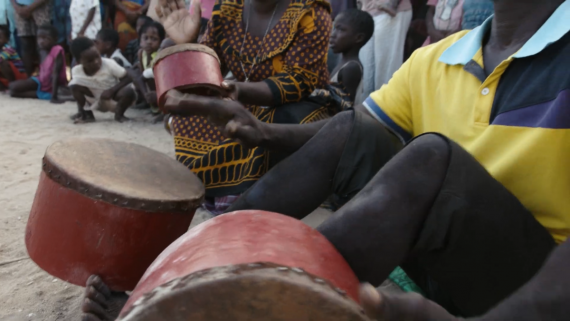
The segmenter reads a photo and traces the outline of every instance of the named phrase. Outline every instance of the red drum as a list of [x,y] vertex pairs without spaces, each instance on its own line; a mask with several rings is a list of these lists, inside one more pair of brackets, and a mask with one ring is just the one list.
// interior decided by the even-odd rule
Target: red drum
[[115,291],[132,290],[146,269],[165,248],[188,230],[196,208],[200,206],[205,192],[203,185],[195,175],[183,165],[163,154],[143,146],[106,139],[72,139],[55,143],[48,148],[43,159],[43,169],[29,218],[26,233],[26,246],[31,259],[43,269],[54,276],[74,284],[84,286],[89,275],[98,274]]
[[158,52],[154,62],[153,69],[159,106],[163,108],[166,93],[171,89],[175,89],[187,93],[212,96],[220,96],[222,91],[220,86],[223,80],[220,69],[220,65],[218,57],[214,51],[207,46],[196,44],[183,44],[166,48]]
[[240,211],[219,216],[192,229],[169,246],[150,266],[140,281],[120,314],[119,320],[129,320],[256,321],[282,320],[297,321],[368,320],[357,303],[359,282],[348,264],[323,235],[296,219],[274,213],[259,211]]

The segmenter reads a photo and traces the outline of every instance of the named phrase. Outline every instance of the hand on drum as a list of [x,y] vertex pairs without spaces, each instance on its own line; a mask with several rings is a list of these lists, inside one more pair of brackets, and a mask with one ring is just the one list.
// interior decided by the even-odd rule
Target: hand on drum
[[225,80],[227,81],[223,81],[221,85],[222,89],[224,89],[225,93],[224,92],[225,97],[226,97],[232,100],[238,101],[240,92],[239,91],[238,83],[233,81],[229,81]]
[[259,146],[264,140],[266,133],[265,123],[260,121],[252,114],[239,102],[232,100],[185,94],[173,89],[166,94],[166,100],[164,106],[165,112],[177,115],[190,116],[197,115],[207,117],[211,122],[217,126],[225,137],[232,138],[239,142],[243,146],[250,148]]
[[199,35],[201,16],[201,0],[192,0],[189,11],[186,9],[184,0],[160,0],[159,4],[155,9],[160,21],[163,25],[168,37],[178,44],[191,43],[196,41]]
[[374,320],[391,321],[409,320],[410,321],[459,321],[459,319],[453,316],[440,306],[416,293],[398,294],[390,294],[377,291],[371,284],[362,284],[360,290],[360,295],[361,303],[368,317]]

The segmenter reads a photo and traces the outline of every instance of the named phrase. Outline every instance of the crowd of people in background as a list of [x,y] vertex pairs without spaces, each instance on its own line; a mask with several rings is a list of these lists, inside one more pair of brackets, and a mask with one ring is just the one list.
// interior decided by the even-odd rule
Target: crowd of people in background
[[[58,103],[76,98],[66,86],[71,75],[66,75],[66,66],[74,67],[79,61],[69,49],[73,41],[78,38],[87,38],[93,41],[102,57],[112,59],[128,71],[127,75],[138,94],[134,103],[141,108],[149,107],[159,120],[163,118],[158,109],[150,65],[166,35],[154,12],[155,3],[150,0],[113,0],[0,0],[0,85],[0,89],[7,90],[15,97],[47,99],[54,103]],[[388,82],[394,73],[415,49],[440,40],[463,29],[472,29],[483,23],[493,12],[493,0],[331,0],[333,21],[343,12],[352,8],[369,13],[373,21],[370,39],[363,44],[357,58],[350,63],[331,47],[328,54],[328,68],[332,87],[318,89],[321,93],[332,90],[337,92],[328,95],[333,97],[344,106],[361,103],[369,94]],[[213,1],[202,1],[203,29],[212,13]],[[343,76],[343,69],[351,69],[356,78]],[[81,121],[94,121],[89,113],[89,118]],[[124,114],[116,118],[125,120]]]

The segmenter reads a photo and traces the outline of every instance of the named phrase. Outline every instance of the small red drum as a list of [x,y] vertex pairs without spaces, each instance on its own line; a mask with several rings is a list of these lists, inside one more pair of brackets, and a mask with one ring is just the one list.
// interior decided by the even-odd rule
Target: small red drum
[[165,102],[165,95],[171,89],[176,89],[182,92],[201,95],[216,96],[222,95],[220,86],[223,80],[220,69],[219,59],[215,52],[207,46],[196,44],[183,44],[166,48],[159,51],[154,61],[154,65],[153,69],[159,106],[162,108]]
[[359,281],[347,263],[325,237],[315,230],[295,219],[275,213],[259,211],[240,211],[219,216],[192,229],[168,247],[150,266],[140,281],[120,314],[119,320],[222,321],[259,321],[280,320],[297,321],[368,320],[357,302]]
[[168,156],[143,146],[106,139],[71,139],[54,143],[46,150],[40,180],[27,225],[26,236],[26,246],[31,259],[44,270],[57,277],[74,284],[84,286],[89,275],[98,274],[115,291],[132,290],[146,269],[165,248],[188,230],[195,211],[201,204],[205,191],[203,185],[195,175],[184,166]]

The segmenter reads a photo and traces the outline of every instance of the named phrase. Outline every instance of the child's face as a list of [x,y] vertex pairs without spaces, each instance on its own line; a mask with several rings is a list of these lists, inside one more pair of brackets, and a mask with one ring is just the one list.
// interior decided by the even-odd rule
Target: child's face
[[1,48],[6,44],[7,44],[9,40],[7,36],[5,35],[3,31],[0,31],[0,48]]
[[157,29],[153,27],[150,27],[145,30],[145,33],[141,35],[141,40],[140,47],[146,52],[150,54],[155,52],[158,51],[161,41]]
[[55,44],[55,40],[47,30],[38,29],[37,34],[37,43],[39,48],[45,50],[50,48],[54,46]]
[[348,50],[355,45],[356,39],[356,33],[350,24],[346,20],[342,14],[341,14],[335,18],[333,30],[331,33],[329,46],[332,49],[334,53],[340,53],[344,52]]
[[90,76],[94,75],[101,67],[102,62],[100,53],[94,46],[82,52],[80,58],[79,62],[83,67],[85,73]]

